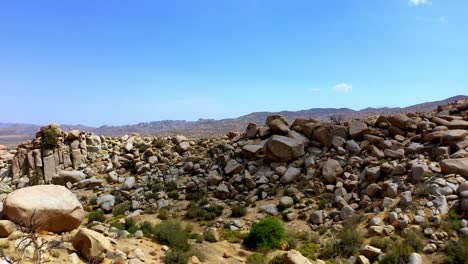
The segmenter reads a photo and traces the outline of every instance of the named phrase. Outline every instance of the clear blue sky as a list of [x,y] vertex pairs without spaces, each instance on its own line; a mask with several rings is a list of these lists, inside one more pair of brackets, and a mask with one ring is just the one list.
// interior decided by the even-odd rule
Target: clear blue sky
[[163,119],[186,119],[234,117],[256,111],[298,110],[320,107],[347,107],[355,109],[385,106],[403,106],[468,93],[468,1],[464,0],[251,0],[172,0],[168,1],[150,0],[103,1],[87,0],[29,0],[0,0],[0,122],[48,123],[53,122],[94,125],[135,123]]

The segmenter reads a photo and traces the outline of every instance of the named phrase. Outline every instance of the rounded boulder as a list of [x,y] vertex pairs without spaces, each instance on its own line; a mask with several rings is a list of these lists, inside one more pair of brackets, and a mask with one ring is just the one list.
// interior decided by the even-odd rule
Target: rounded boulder
[[63,186],[53,185],[37,185],[16,190],[9,194],[4,201],[4,217],[22,226],[33,228],[37,231],[48,231],[58,233],[74,230],[80,226],[84,218],[85,213],[81,204],[73,193]]

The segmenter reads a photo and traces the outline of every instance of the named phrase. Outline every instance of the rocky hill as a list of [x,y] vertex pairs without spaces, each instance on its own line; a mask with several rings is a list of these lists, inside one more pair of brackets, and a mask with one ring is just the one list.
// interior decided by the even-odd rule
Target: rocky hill
[[[133,125],[92,127],[81,125],[61,125],[66,130],[77,130],[96,133],[95,134],[111,136],[121,136],[126,134],[137,133],[143,135],[174,136],[178,134],[182,134],[193,137],[206,137],[221,136],[231,131],[242,131],[248,123],[262,123],[269,115],[280,115],[289,120],[293,120],[297,118],[313,118],[326,121],[333,117],[342,119],[363,118],[384,114],[414,112],[426,112],[431,111],[439,105],[444,105],[454,101],[466,99],[468,96],[459,95],[444,100],[433,102],[429,102],[415,105],[404,108],[368,108],[357,111],[345,108],[315,108],[307,110],[295,111],[269,112],[255,112],[241,117],[219,120],[205,119],[201,119],[197,121],[171,120],[156,121],[141,123]],[[21,124],[0,124],[0,144],[16,144],[28,139],[34,138],[35,133],[41,127],[37,125]]]
[[223,137],[208,138],[166,137],[147,137],[136,134],[112,137],[76,130],[66,131],[57,125],[43,126],[34,140],[23,143],[16,149],[0,148],[0,198],[3,202],[3,216],[0,222],[0,243],[4,259],[16,263],[26,260],[38,263],[252,263],[466,263],[468,249],[468,100],[460,100],[423,113],[395,113],[333,122],[310,118],[289,119],[279,115],[268,116],[261,123],[249,123],[242,133],[232,132]]

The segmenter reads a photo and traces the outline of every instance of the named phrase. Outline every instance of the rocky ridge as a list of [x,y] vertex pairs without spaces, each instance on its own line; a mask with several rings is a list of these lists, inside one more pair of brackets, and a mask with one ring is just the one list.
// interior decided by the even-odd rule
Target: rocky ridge
[[[62,192],[73,192],[85,210],[92,211],[98,209],[110,214],[123,204],[127,205],[124,211],[126,217],[140,219],[164,210],[173,215],[183,216],[189,213],[191,201],[198,201],[205,197],[207,205],[218,205],[226,208],[245,207],[248,213],[242,219],[234,219],[225,212],[208,226],[201,226],[201,233],[211,232],[214,241],[218,241],[217,233],[225,227],[232,230],[247,230],[254,221],[265,216],[281,217],[292,227],[302,226],[305,231],[322,233],[320,244],[324,244],[334,230],[342,229],[342,222],[362,214],[366,237],[391,237],[409,229],[419,230],[424,236],[425,246],[411,258],[414,263],[421,263],[423,257],[443,255],[447,241],[468,235],[468,221],[463,220],[454,228],[448,230],[443,226],[446,219],[455,214],[463,218],[468,216],[468,100],[462,100],[426,113],[399,113],[360,120],[356,119],[340,123],[329,123],[314,119],[299,118],[291,122],[280,115],[269,116],[263,126],[253,123],[249,124],[244,133],[230,133],[224,138],[189,139],[183,136],[167,137],[144,137],[136,134],[119,137],[106,137],[78,131],[65,132],[57,124],[43,127],[34,140],[23,143],[15,151],[0,147],[1,197],[4,201],[4,226],[9,227],[8,237],[15,232],[14,224],[25,225],[24,221],[8,213],[13,206],[8,202],[15,193],[30,188],[47,188],[45,184],[62,185]],[[140,236],[113,227],[108,223],[96,223],[87,227],[72,231],[76,226],[59,230],[45,229],[51,232],[64,232],[70,247],[83,259],[90,259],[102,253],[108,261],[136,263],[149,260],[134,252],[120,254],[115,247],[119,240]],[[383,259],[388,252],[367,244],[361,247],[358,253],[346,259],[350,263],[367,263]],[[243,257],[228,255],[219,257],[233,263],[242,263]],[[249,255],[241,249],[236,249],[236,255]],[[207,262],[218,263],[215,257]],[[82,220],[82,215],[72,218]],[[35,185],[44,187],[27,187]]]

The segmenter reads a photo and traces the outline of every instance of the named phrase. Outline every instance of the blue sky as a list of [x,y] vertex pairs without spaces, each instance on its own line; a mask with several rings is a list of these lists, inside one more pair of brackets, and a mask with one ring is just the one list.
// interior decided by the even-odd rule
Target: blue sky
[[93,125],[134,123],[165,119],[186,119],[235,117],[255,111],[299,110],[320,107],[347,107],[355,109],[385,106],[404,106],[468,93],[468,1],[464,0],[254,0],[179,0],[163,1],[155,0],[109,1],[79,0],[48,1],[0,0],[0,122],[18,122],[42,124],[52,122]]

